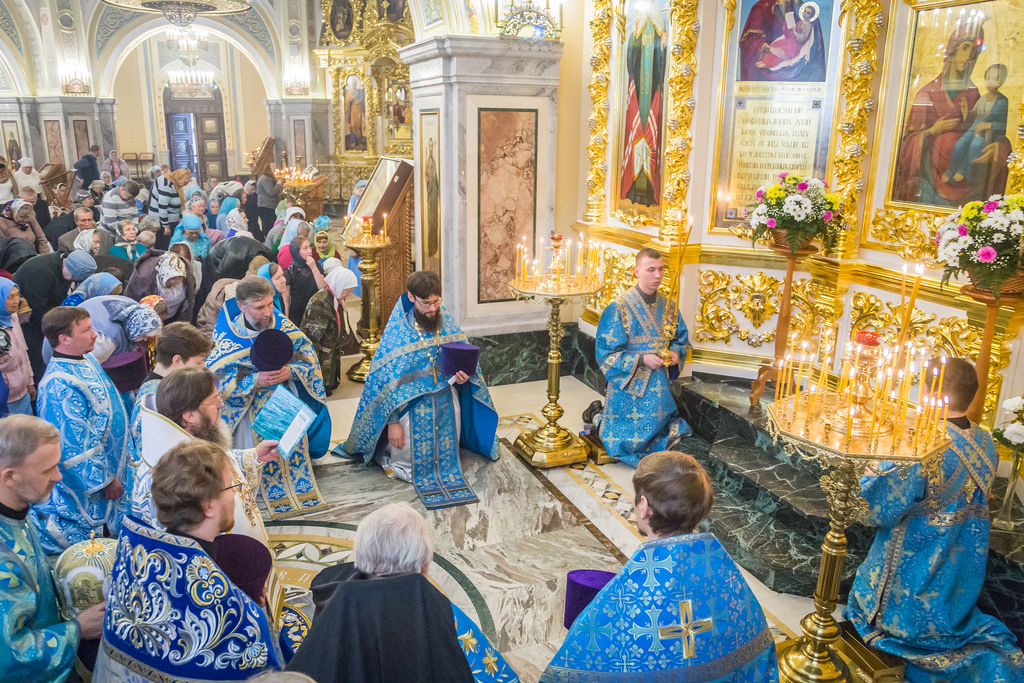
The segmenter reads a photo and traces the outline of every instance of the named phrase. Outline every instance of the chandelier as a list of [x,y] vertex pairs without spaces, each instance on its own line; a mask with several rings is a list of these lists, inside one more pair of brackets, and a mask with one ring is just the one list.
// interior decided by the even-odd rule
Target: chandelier
[[243,12],[249,10],[251,6],[249,0],[101,0],[106,4],[126,10],[142,12],[161,13],[171,24],[183,28],[190,26],[198,16],[224,15]]
[[209,34],[205,31],[190,27],[167,32],[167,45],[170,50],[177,53],[178,57],[186,67],[195,67],[199,60],[199,51],[207,51],[209,47]]

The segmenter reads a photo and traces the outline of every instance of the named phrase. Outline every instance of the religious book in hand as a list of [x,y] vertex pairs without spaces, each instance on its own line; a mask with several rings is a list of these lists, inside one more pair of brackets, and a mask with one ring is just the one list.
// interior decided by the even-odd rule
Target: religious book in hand
[[463,342],[452,342],[441,345],[440,358],[442,375],[450,378],[449,383],[453,382],[454,375],[461,370],[469,377],[476,373],[480,350],[479,346]]
[[265,440],[278,440],[277,450],[286,458],[290,455],[315,418],[315,413],[291,392],[282,385],[278,385],[267,402],[257,415],[252,424],[253,431]]

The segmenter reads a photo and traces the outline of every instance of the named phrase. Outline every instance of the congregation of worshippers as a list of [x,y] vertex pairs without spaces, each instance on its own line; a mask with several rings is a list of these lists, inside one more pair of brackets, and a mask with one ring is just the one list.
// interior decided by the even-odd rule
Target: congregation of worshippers
[[[7,681],[514,681],[518,677],[476,622],[427,579],[433,556],[432,527],[418,507],[403,503],[378,506],[358,523],[351,560],[325,569],[311,583],[315,613],[307,630],[281,618],[283,594],[264,522],[327,509],[334,503],[318,489],[313,464],[330,453],[366,464],[415,487],[424,508],[480,504],[461,475],[460,457],[498,458],[497,414],[468,339],[442,302],[441,281],[433,271],[414,271],[386,323],[348,436],[333,444],[326,400],[341,382],[340,357],[357,349],[358,331],[349,320],[345,301],[361,283],[348,249],[335,241],[328,216],[309,216],[285,199],[272,165],[253,180],[201,185],[186,172],[155,166],[136,179],[114,152],[94,148],[76,164],[76,178],[47,203],[33,159],[25,157],[0,174],[0,373],[0,515],[0,675]],[[686,362],[688,327],[659,290],[667,268],[663,256],[649,247],[635,254],[636,286],[605,307],[598,328],[596,357],[607,381],[604,400],[586,414],[610,458],[632,467],[636,526],[646,540],[623,567],[579,601],[563,643],[541,676],[541,681],[778,681],[775,638],[742,572],[704,525],[717,495],[705,470],[679,446],[689,429],[672,398],[670,372]],[[952,445],[942,458],[938,487],[912,465],[906,477],[867,475],[861,485],[877,535],[850,593],[846,614],[863,638],[906,659],[908,681],[1024,681],[1024,659],[1010,630],[976,606],[984,574],[988,519],[960,513],[983,505],[998,461],[990,434],[964,416],[979,386],[973,365],[949,359],[942,387]],[[691,605],[714,605],[713,616],[657,629],[657,610],[678,611]],[[99,580],[90,584],[81,557],[113,555]],[[666,314],[679,317],[666,355],[657,344]],[[623,653],[616,671],[603,659],[612,643]],[[927,514],[949,513],[943,525],[929,524]],[[914,557],[930,557],[929,570],[913,565]],[[654,630],[638,625],[649,613]]]

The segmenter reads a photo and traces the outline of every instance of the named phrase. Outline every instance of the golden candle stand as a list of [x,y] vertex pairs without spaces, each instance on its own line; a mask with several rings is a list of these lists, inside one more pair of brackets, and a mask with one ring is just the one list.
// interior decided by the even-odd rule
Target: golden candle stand
[[867,502],[859,497],[860,479],[870,464],[886,461],[897,464],[878,476],[905,476],[906,465],[916,463],[932,466],[936,457],[941,457],[951,441],[943,427],[945,421],[938,414],[911,410],[905,399],[892,402],[869,385],[881,361],[879,347],[857,347],[846,355],[851,368],[846,389],[833,391],[808,384],[808,391],[798,391],[767,406],[767,431],[777,441],[782,438],[784,450],[792,456],[798,451],[806,458],[816,460],[827,470],[820,480],[830,506],[830,528],[824,539],[815,596],[815,610],[800,621],[804,636],[778,644],[779,679],[787,683],[813,683],[844,681],[877,680],[860,655],[869,650],[836,622],[832,615],[838,601],[839,585],[847,547],[845,530],[867,511]]
[[517,271],[516,278],[507,285],[517,299],[545,301],[550,307],[550,315],[546,326],[549,334],[547,386],[547,403],[541,411],[548,423],[531,432],[518,436],[513,445],[513,451],[533,466],[543,468],[562,466],[587,461],[588,448],[578,436],[558,424],[558,420],[565,412],[558,402],[560,387],[560,367],[561,363],[560,342],[564,335],[560,314],[562,304],[575,299],[586,299],[600,291],[602,284],[591,261],[591,268],[585,271],[578,267],[576,275],[563,274],[563,264],[561,254],[561,236],[554,236],[552,240],[553,258],[548,272],[529,274],[525,268]]
[[363,274],[362,281],[361,317],[365,324],[366,334],[359,347],[364,356],[345,372],[349,380],[364,383],[369,373],[370,365],[381,338],[381,312],[377,284],[379,269],[377,253],[391,245],[390,241],[383,229],[377,234],[372,233],[372,220],[364,217],[356,224],[356,219],[352,219],[345,234],[345,245],[358,252],[361,258],[359,267]]

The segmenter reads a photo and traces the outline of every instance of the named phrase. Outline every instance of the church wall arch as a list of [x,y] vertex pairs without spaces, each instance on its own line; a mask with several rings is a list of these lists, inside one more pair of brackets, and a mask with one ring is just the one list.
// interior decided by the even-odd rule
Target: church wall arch
[[[124,59],[145,40],[166,31],[169,25],[158,15],[147,15],[146,19],[130,25],[109,41],[104,47],[102,54],[97,57],[92,72],[97,75],[96,91],[99,96],[111,96],[116,74]],[[282,92],[281,75],[273,59],[273,54],[268,54],[263,46],[258,43],[248,34],[236,29],[234,25],[225,21],[202,18],[195,21],[194,26],[204,29],[231,44],[254,64],[269,98],[279,98]]]

